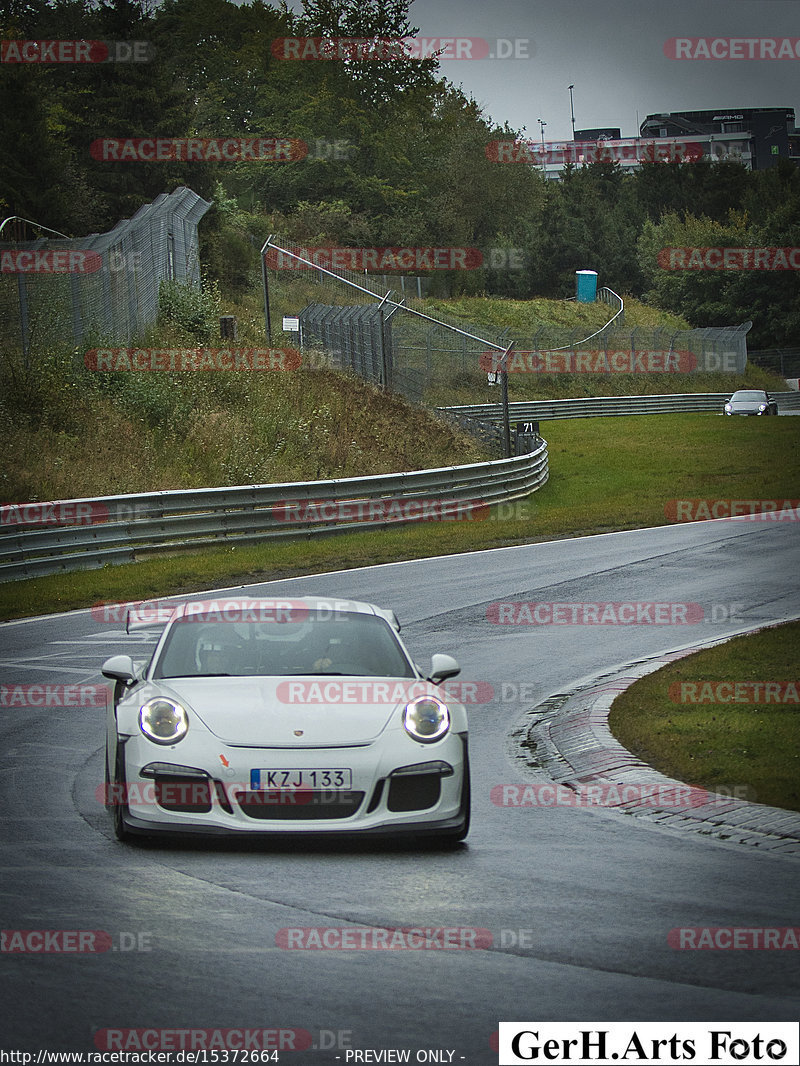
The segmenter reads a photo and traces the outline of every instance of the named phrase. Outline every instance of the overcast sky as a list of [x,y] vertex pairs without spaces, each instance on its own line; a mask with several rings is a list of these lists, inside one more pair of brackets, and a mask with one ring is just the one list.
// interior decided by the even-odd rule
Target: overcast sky
[[[570,96],[568,86],[572,83],[576,128],[620,127],[622,137],[634,137],[647,114],[686,110],[711,109],[727,112],[746,107],[792,107],[800,115],[800,59],[674,60],[664,55],[665,42],[672,38],[800,38],[800,0],[415,0],[410,9],[410,24],[419,27],[419,36],[484,39],[495,53],[497,39],[511,42],[530,58],[501,60],[496,58],[441,61],[441,73],[479,103],[487,117],[541,140],[541,118],[546,141],[571,138]],[[289,0],[291,10],[301,11],[301,0]]]

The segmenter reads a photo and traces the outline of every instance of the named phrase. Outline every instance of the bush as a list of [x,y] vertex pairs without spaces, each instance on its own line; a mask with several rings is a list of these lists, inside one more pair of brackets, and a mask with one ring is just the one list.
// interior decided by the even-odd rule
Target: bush
[[218,333],[221,302],[221,297],[217,283],[206,281],[201,288],[173,281],[161,282],[159,293],[159,322],[174,325],[182,329],[198,342],[207,343]]

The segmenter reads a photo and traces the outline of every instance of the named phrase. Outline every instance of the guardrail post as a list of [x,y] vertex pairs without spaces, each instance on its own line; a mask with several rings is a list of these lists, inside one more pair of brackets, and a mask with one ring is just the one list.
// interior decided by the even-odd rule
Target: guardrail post
[[514,346],[513,340],[504,353],[501,362],[501,393],[503,416],[503,454],[505,458],[511,458],[510,422],[509,415],[508,382],[508,356]]

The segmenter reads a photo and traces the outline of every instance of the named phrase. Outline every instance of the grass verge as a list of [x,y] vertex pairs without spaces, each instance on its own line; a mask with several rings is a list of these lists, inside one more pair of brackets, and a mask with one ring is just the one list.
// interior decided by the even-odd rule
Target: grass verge
[[670,664],[634,683],[614,701],[608,721],[613,733],[626,748],[668,776],[708,789],[716,789],[763,804],[800,811],[800,715],[798,669],[800,662],[800,621],[734,639]]
[[210,550],[147,557],[134,564],[0,584],[0,620],[78,608],[102,601],[128,600],[271,580],[291,576],[538,541],[666,524],[674,520],[668,503],[677,499],[789,499],[795,484],[791,472],[800,463],[800,418],[731,420],[699,413],[623,418],[558,420],[542,424],[550,452],[550,480],[545,487],[523,500],[493,508],[490,518],[484,521],[434,522],[331,536],[237,545],[230,543]]

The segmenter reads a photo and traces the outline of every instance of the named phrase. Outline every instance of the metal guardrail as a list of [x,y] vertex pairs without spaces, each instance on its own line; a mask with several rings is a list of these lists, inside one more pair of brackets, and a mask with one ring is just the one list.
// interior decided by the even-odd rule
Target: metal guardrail
[[622,327],[625,321],[624,302],[618,294],[606,286],[597,289],[596,300],[617,308],[616,313],[606,328],[614,326]]
[[574,346],[583,345],[596,338],[608,336],[613,333],[615,328],[621,327],[625,321],[624,300],[613,290],[604,286],[597,291],[596,300],[617,309],[610,321],[590,335],[576,342],[554,348],[544,349],[550,351],[568,350]]
[[[178,490],[60,502],[52,504],[6,505],[0,524],[0,582],[135,561],[147,553],[176,551],[221,544],[234,545],[257,541],[353,531],[365,528],[384,528],[411,521],[476,517],[475,508],[520,498],[543,486],[549,477],[547,442],[542,440],[534,452],[516,457],[455,467],[335,480],[192,490]],[[51,526],[45,523],[62,512],[85,517],[85,524]],[[34,525],[30,515],[42,519]]]
[[[550,400],[517,401],[509,404],[510,419],[522,421],[585,417],[627,416],[684,412],[705,412],[720,413],[731,392],[726,393],[686,394],[581,398]],[[499,422],[502,418],[501,404],[489,404],[442,407],[443,412],[491,422]],[[769,393],[777,401],[779,411],[800,410],[800,392]]]

